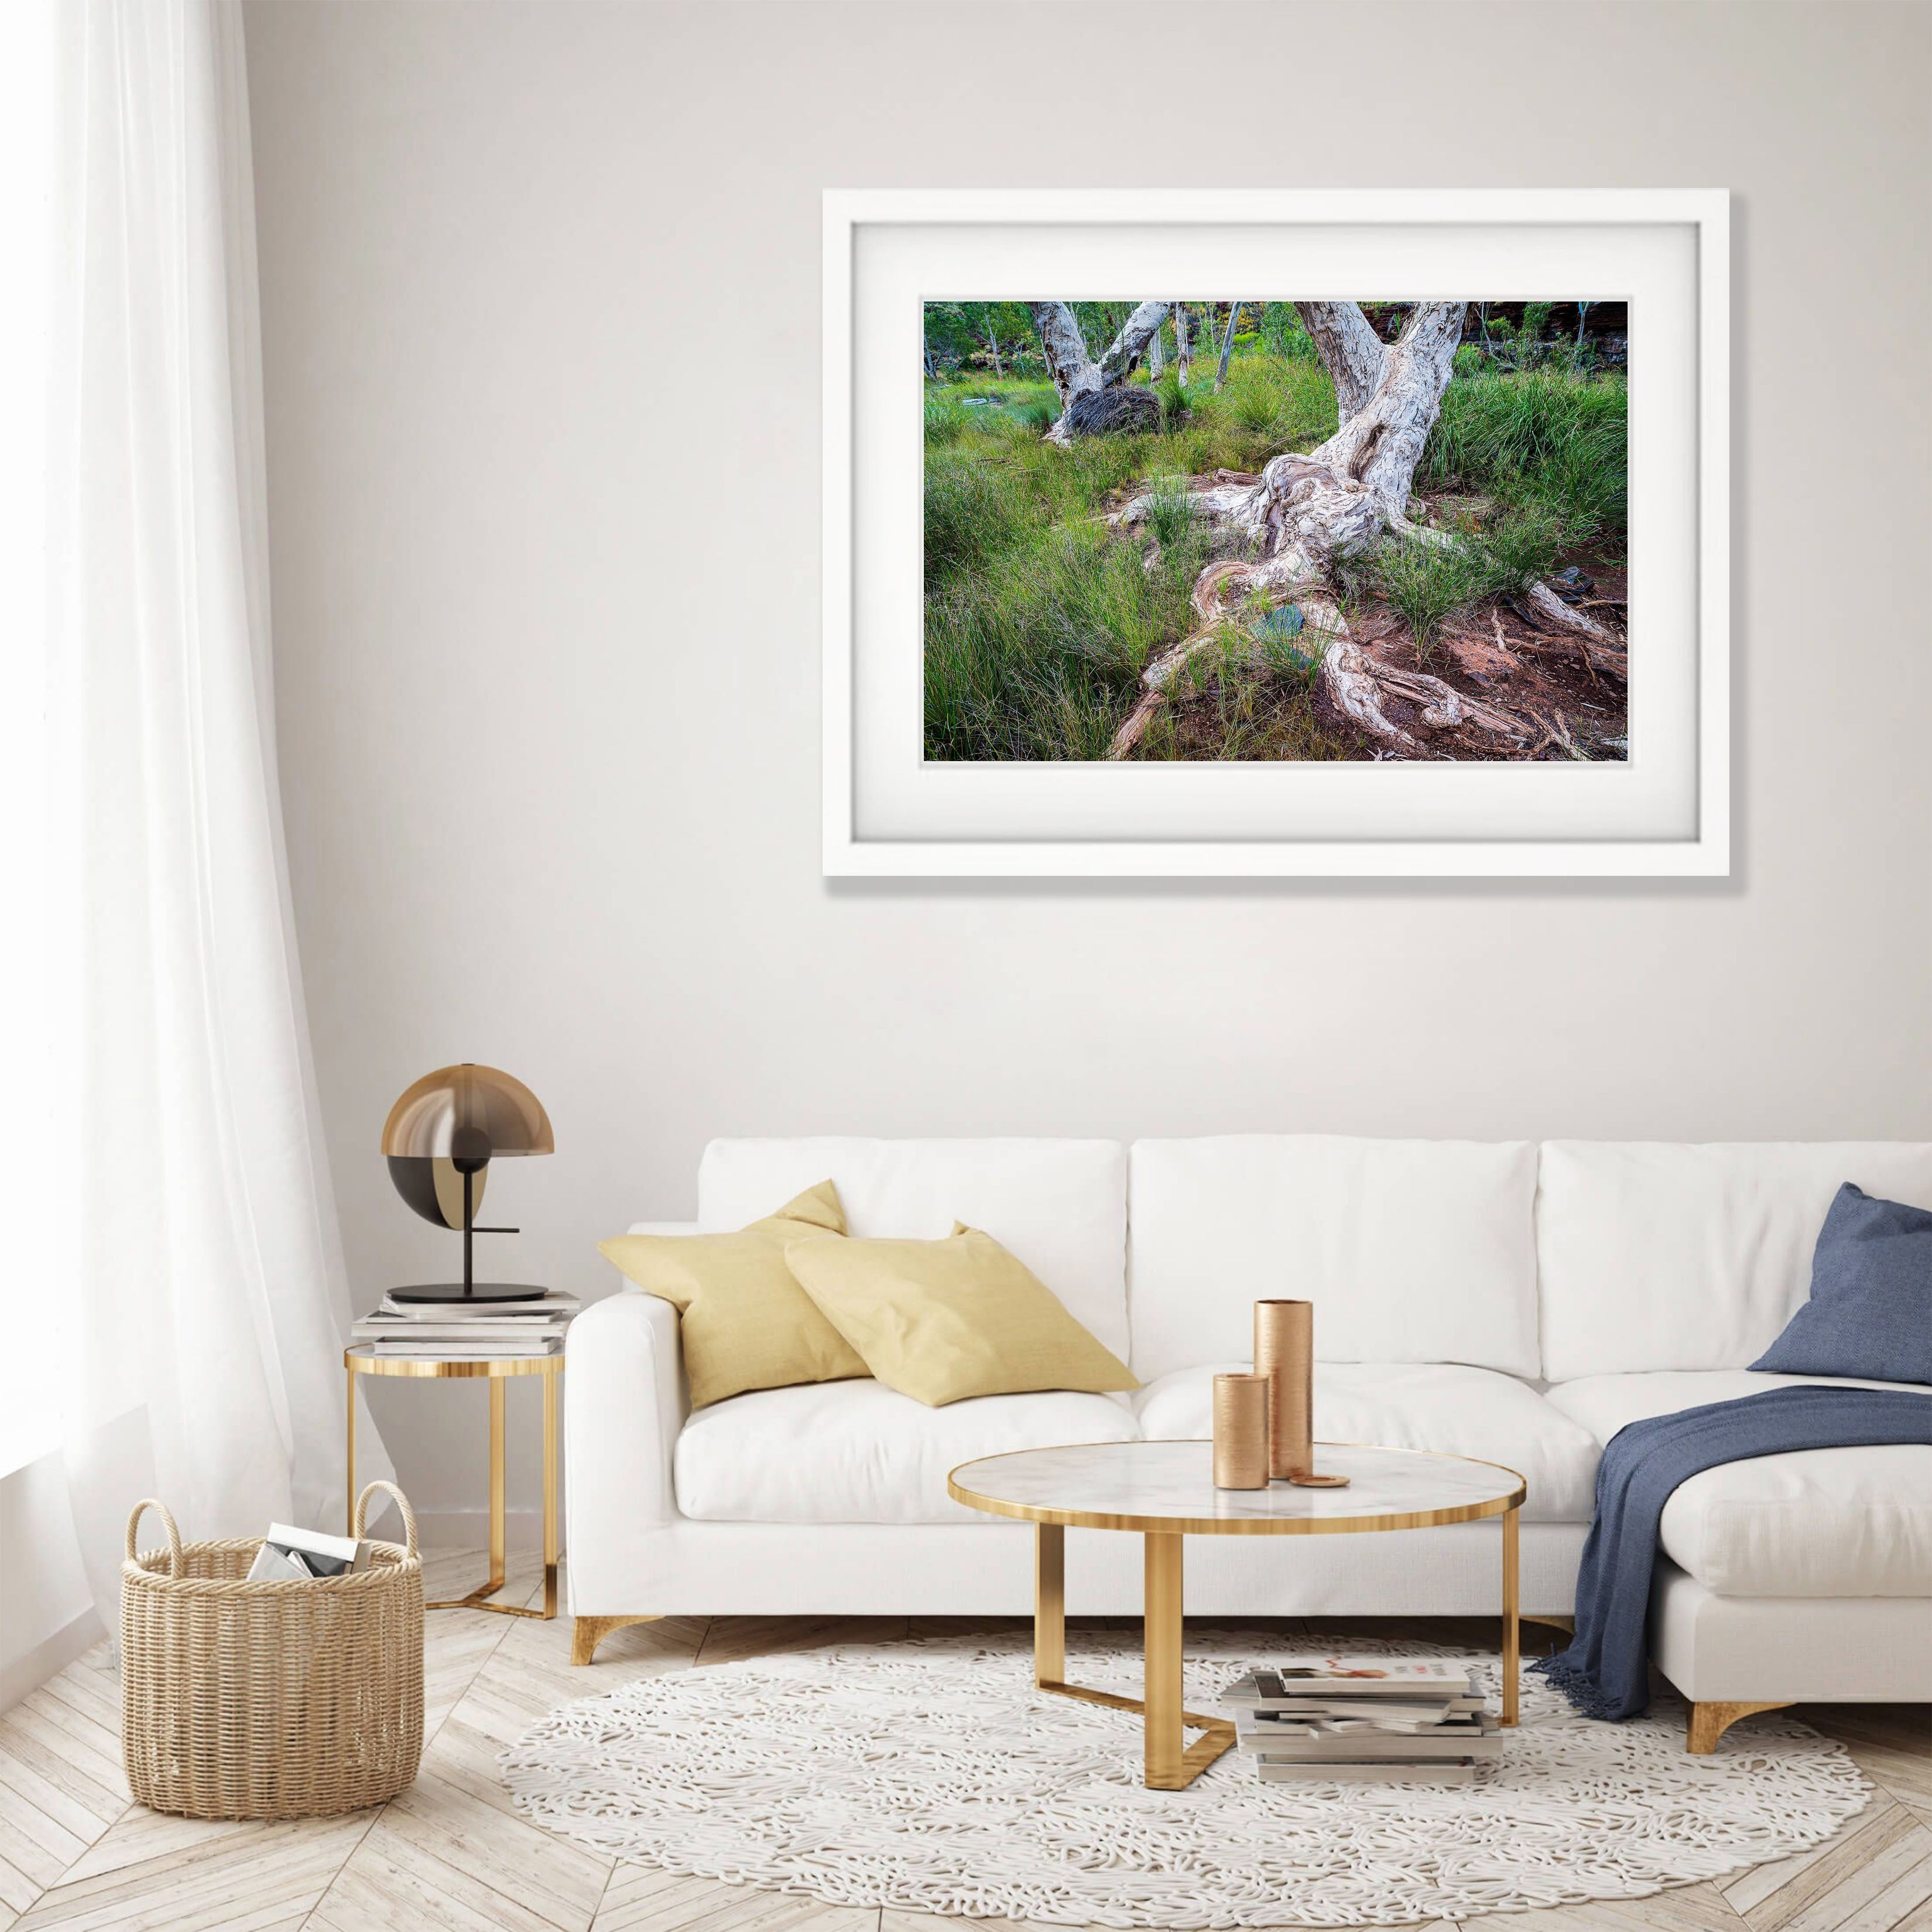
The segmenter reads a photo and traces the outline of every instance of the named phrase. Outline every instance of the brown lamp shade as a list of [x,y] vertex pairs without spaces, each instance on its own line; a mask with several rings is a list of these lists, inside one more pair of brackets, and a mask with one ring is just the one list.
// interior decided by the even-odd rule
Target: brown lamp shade
[[389,1291],[396,1302],[439,1304],[541,1298],[544,1291],[519,1284],[475,1282],[472,1239],[476,1234],[514,1234],[516,1228],[479,1226],[476,1220],[489,1165],[496,1157],[553,1153],[552,1126],[542,1105],[526,1085],[500,1070],[470,1062],[439,1069],[412,1083],[394,1103],[383,1129],[382,1148],[392,1181],[405,1203],[428,1221],[462,1233],[463,1282],[426,1285]]
[[555,1150],[551,1124],[534,1093],[512,1075],[484,1065],[466,1063],[440,1069],[415,1082],[394,1103],[383,1130],[381,1151],[392,1159],[440,1160],[476,1166],[498,1157],[549,1154]]

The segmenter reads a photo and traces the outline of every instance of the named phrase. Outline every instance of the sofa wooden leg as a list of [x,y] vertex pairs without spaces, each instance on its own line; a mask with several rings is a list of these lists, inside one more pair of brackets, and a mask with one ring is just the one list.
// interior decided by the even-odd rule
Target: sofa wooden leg
[[577,1616],[574,1620],[572,1663],[576,1666],[587,1666],[592,1663],[596,1650],[604,1638],[622,1627],[661,1619],[655,1614]]
[[1708,1754],[1714,1752],[1720,1738],[1729,1727],[1742,1718],[1756,1713],[1788,1707],[1791,1700],[1768,1702],[1696,1702],[1689,1706],[1687,1750],[1693,1754]]

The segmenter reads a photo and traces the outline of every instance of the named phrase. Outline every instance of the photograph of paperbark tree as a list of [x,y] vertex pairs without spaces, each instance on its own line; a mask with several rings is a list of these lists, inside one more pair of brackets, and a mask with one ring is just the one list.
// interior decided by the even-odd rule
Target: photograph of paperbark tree
[[1614,760],[1627,758],[1627,308],[1622,302],[929,302],[924,306],[925,755],[928,760]]

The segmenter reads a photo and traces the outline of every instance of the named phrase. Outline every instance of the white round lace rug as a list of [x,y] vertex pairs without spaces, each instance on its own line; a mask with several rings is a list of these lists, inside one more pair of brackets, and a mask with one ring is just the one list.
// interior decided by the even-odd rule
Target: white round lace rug
[[[1473,1786],[1263,1784],[1250,1760],[1232,1750],[1184,1792],[1144,1789],[1138,1718],[1035,1690],[1028,1641],[1018,1636],[852,1646],[651,1676],[555,1712],[502,1756],[506,1780],[520,1808],[537,1822],[604,1852],[686,1874],[812,1895],[833,1904],[1122,1928],[1386,1924],[1640,1895],[1718,1876],[1816,1846],[1865,1804],[1869,1787],[1841,1746],[1791,1720],[1760,1719],[1706,1758],[1685,1754],[1681,1706],[1618,1725],[1581,1719],[1538,1676],[1523,1678],[1522,1726]],[[1189,1708],[1206,1710],[1232,1677],[1322,1642],[1253,1633],[1190,1636],[1185,1680]],[[1138,1695],[1140,1664],[1137,1635],[1069,1632],[1069,1676],[1083,1684]],[[1426,1645],[1352,1641],[1348,1655],[1429,1654],[1467,1660],[1496,1694],[1496,1656]]]

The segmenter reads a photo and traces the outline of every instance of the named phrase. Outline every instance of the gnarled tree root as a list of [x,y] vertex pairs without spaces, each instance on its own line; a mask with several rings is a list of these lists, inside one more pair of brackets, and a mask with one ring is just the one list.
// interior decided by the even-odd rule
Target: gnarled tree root
[[[1324,690],[1337,712],[1384,746],[1408,758],[1426,758],[1428,754],[1412,734],[1389,717],[1383,706],[1388,696],[1405,699],[1419,706],[1420,722],[1434,730],[1478,734],[1504,740],[1515,748],[1540,738],[1542,745],[1558,741],[1560,735],[1538,717],[1534,723],[1459,692],[1439,677],[1387,665],[1376,659],[1350,636],[1338,610],[1324,604],[1308,606],[1305,629],[1330,637],[1318,673]],[[1190,660],[1212,646],[1228,650],[1239,643],[1244,656],[1253,656],[1252,647],[1222,628],[1212,628],[1196,633],[1155,658],[1143,674],[1143,692],[1133,711],[1119,728],[1106,755],[1109,760],[1124,760],[1136,748]],[[1559,740],[1570,754],[1578,755],[1566,734]]]
[[[1408,515],[1413,472],[1438,412],[1462,322],[1461,303],[1418,304],[1396,342],[1384,347],[1354,304],[1297,304],[1338,392],[1337,430],[1312,453],[1276,455],[1256,478],[1225,472],[1190,481],[1190,504],[1197,520],[1244,550],[1245,557],[1209,564],[1190,593],[1199,628],[1146,668],[1142,698],[1111,743],[1109,759],[1130,755],[1189,660],[1211,645],[1232,642],[1231,607],[1252,593],[1293,594],[1304,608],[1304,630],[1328,637],[1318,676],[1333,706],[1395,757],[1426,758],[1430,753],[1384,706],[1391,698],[1418,705],[1420,722],[1433,730],[1478,734],[1540,752],[1551,745],[1582,757],[1562,722],[1530,722],[1460,694],[1440,679],[1383,664],[1351,638],[1338,610],[1321,598],[1338,562],[1388,530],[1437,545],[1454,546],[1455,537],[1414,524]],[[1591,670],[1624,677],[1628,654],[1617,633],[1537,583],[1525,598],[1544,632],[1527,648],[1576,654]],[[1151,494],[1136,496],[1108,520],[1115,530],[1137,532],[1160,501]]]
[[1544,584],[1531,585],[1526,599],[1532,619],[1539,623],[1538,635],[1517,647],[1581,661],[1592,673],[1604,672],[1628,682],[1628,651],[1623,638],[1584,611],[1566,603]]

